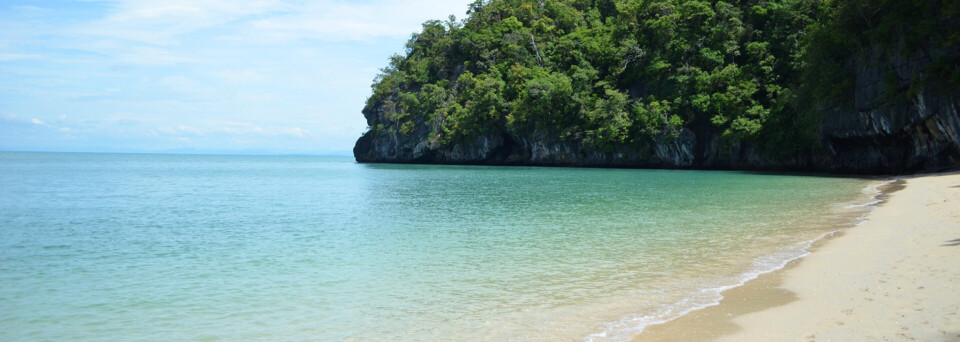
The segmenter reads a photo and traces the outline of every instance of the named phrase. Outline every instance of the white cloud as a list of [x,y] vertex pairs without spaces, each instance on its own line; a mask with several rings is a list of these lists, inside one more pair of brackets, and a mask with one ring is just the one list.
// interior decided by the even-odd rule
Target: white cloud
[[303,138],[305,134],[309,134],[309,131],[301,128],[299,127],[295,127],[293,128],[286,128],[280,129],[281,134],[282,134],[299,138]]
[[366,40],[379,37],[405,37],[420,29],[422,22],[433,19],[444,20],[451,14],[463,17],[467,9],[467,4],[474,2],[464,0],[439,2],[426,0],[386,1],[381,0],[366,4],[347,3],[330,1],[320,1],[304,6],[292,14],[273,16],[252,22],[258,34],[284,39],[299,39],[306,38],[335,41]]
[[200,61],[195,58],[188,57],[169,51],[171,50],[149,47],[134,47],[124,51],[119,51],[116,55],[116,59],[121,62],[129,64],[155,66],[162,66],[173,65],[183,63],[196,63]]
[[210,131],[233,135],[238,135],[261,134],[264,129],[251,123],[230,121],[218,121],[210,123],[213,127]]
[[211,86],[203,82],[184,76],[168,76],[161,79],[160,84],[166,86],[172,90],[180,93],[200,96],[205,97],[215,92],[215,89]]
[[109,13],[102,19],[85,25],[81,31],[83,35],[145,43],[151,45],[178,45],[181,36],[204,29],[232,27],[237,35],[225,34],[235,39],[246,40],[258,37],[267,41],[274,39],[300,39],[305,38],[335,41],[366,40],[378,37],[404,37],[419,30],[421,22],[432,19],[445,20],[450,13],[462,18],[472,0],[437,1],[425,0],[391,1],[378,0],[362,3],[333,0],[307,1],[249,0],[114,0],[105,2],[111,4]]
[[88,26],[86,34],[97,36],[102,36],[157,45],[176,45],[178,36],[203,29],[223,25],[252,15],[264,15],[271,12],[283,10],[289,6],[280,1],[253,0],[116,0],[110,1],[112,9],[106,17]]
[[218,73],[219,77],[229,82],[238,83],[260,83],[265,81],[269,78],[266,75],[256,72],[249,70],[226,70]]
[[204,131],[201,130],[197,128],[190,126],[182,125],[182,124],[178,126],[178,128],[179,133],[181,133],[189,135],[195,135],[200,136],[205,135]]
[[[235,140],[256,148],[349,148],[366,125],[360,112],[373,77],[392,52],[401,52],[403,41],[427,19],[445,20],[449,14],[463,15],[472,0],[102,0],[87,0],[67,5],[56,2],[48,4],[49,11],[25,7],[11,13],[0,24],[0,65],[11,76],[0,81],[0,103],[11,103],[5,110],[28,112],[30,116],[17,118],[0,112],[0,119],[15,122],[30,134],[76,134],[89,144],[112,145],[127,142],[153,148],[151,144],[205,148],[236,147]],[[172,144],[177,138],[187,138],[188,144]],[[27,5],[37,3],[30,0],[13,0]],[[43,14],[28,17],[26,12]]]
[[43,57],[42,55],[32,54],[28,54],[6,53],[0,53],[0,62],[3,62],[21,60],[42,59]]
[[304,138],[310,135],[311,131],[299,126],[294,127],[288,126],[270,126],[265,128],[259,125],[246,122],[224,121],[214,121],[196,125],[192,125],[180,124],[175,127],[165,126],[157,127],[149,130],[152,135],[161,135],[173,137],[221,137],[225,136],[242,137],[283,137]]

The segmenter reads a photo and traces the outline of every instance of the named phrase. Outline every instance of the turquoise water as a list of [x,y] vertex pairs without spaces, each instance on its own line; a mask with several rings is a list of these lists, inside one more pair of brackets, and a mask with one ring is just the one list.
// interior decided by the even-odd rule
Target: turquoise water
[[869,200],[868,180],[728,172],[388,165],[360,165],[347,158],[279,156],[218,156],[25,153],[0,153],[0,341],[149,341],[284,340],[353,341],[489,340],[502,341],[623,340],[647,325],[717,301],[719,291],[804,254],[808,242],[856,220],[857,210],[848,206]]

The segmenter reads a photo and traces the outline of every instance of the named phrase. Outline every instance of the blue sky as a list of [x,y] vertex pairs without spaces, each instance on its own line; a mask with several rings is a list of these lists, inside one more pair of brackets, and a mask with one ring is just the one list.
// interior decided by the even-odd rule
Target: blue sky
[[462,19],[471,0],[368,0],[364,1],[208,0],[92,0],[74,1],[17,0],[0,3],[0,150],[161,152],[166,151],[285,153],[329,154],[347,152],[367,126],[360,112],[369,93],[371,81],[393,53],[402,53],[405,40],[428,19],[446,19],[451,13]]

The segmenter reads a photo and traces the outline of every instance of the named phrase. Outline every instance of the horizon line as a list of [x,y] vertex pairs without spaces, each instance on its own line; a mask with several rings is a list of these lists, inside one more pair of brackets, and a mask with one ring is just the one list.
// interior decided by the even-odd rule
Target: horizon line
[[222,156],[306,156],[329,157],[353,157],[352,151],[309,152],[303,152],[257,151],[253,150],[239,151],[207,150],[186,150],[180,149],[158,150],[154,151],[133,149],[127,150],[53,150],[35,149],[8,149],[0,147],[0,153],[62,153],[85,154],[143,154],[166,155],[199,155]]

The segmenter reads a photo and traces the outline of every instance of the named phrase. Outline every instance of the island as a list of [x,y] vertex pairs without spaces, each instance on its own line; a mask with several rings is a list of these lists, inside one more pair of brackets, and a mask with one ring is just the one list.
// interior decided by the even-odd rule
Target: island
[[781,0],[777,1],[551,1],[494,0],[473,2],[464,20],[429,21],[410,39],[403,54],[394,56],[376,79],[363,112],[370,129],[355,143],[355,160],[365,163],[409,163],[808,171],[867,174],[899,174],[950,169],[960,165],[960,37],[955,33],[960,26],[957,3],[948,1],[846,0],[824,1]]

